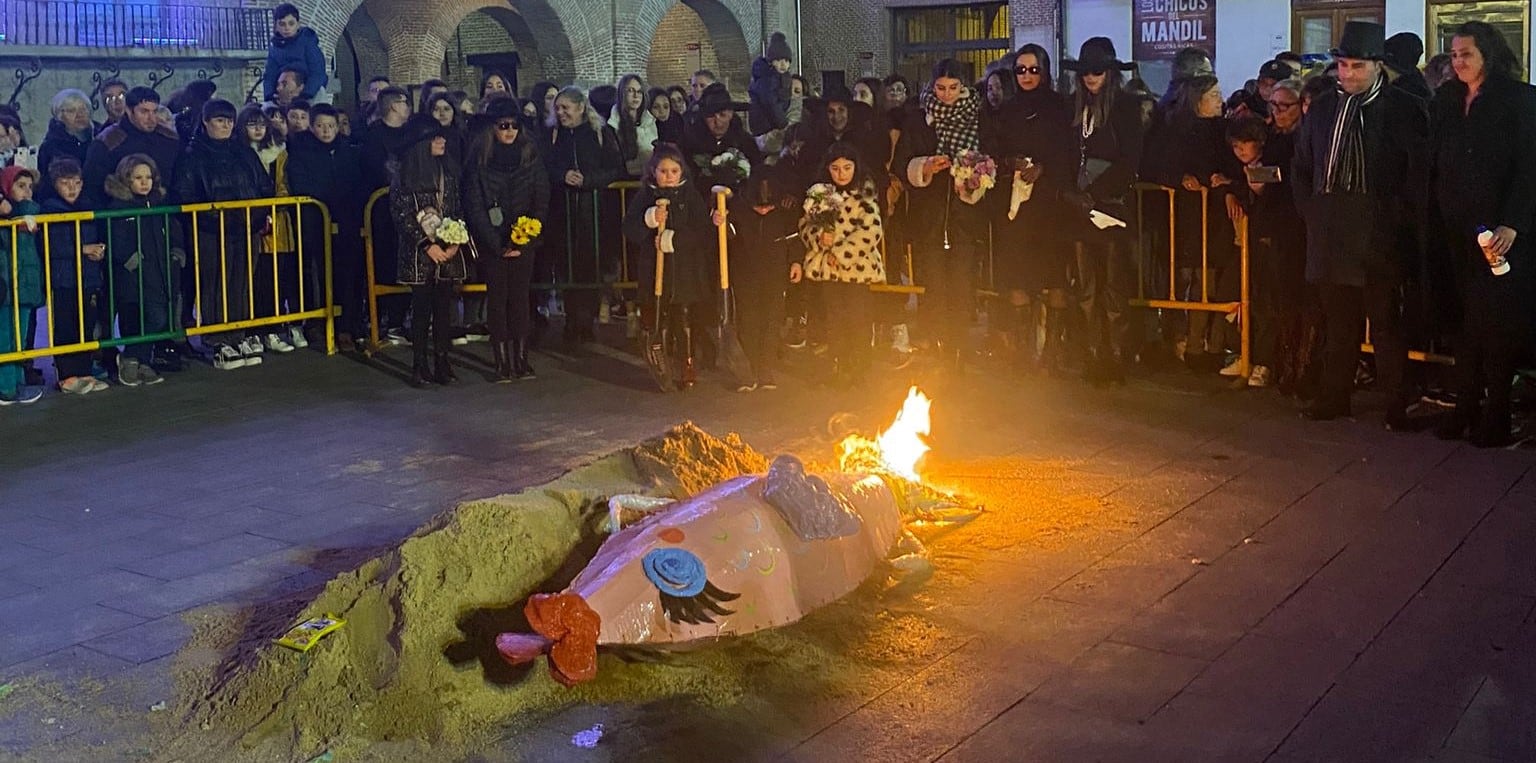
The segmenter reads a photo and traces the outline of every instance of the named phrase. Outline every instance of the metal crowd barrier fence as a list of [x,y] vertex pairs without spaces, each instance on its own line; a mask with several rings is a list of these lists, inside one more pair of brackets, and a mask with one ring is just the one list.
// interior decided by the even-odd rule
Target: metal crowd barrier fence
[[[1203,187],[1199,191],[1201,222],[1199,282],[1199,298],[1180,299],[1178,293],[1179,271],[1178,260],[1177,201],[1178,190],[1157,184],[1137,183],[1135,187],[1137,210],[1137,238],[1138,298],[1129,301],[1133,305],[1156,309],[1210,312],[1227,316],[1235,314],[1240,332],[1239,368],[1242,378],[1247,378],[1251,370],[1252,315],[1250,297],[1250,247],[1247,218],[1241,218],[1235,225],[1239,250],[1239,296],[1237,301],[1211,301],[1210,228],[1209,190]],[[1147,269],[1151,255],[1142,253],[1145,237],[1146,208],[1143,197],[1148,193],[1167,194],[1168,269],[1165,275],[1167,283],[1167,299],[1149,297],[1147,291],[1149,280]]]
[[[554,188],[555,198],[550,202],[566,204],[564,280],[560,280],[557,266],[555,281],[536,281],[530,286],[539,290],[606,289],[635,289],[639,284],[631,277],[630,244],[625,236],[619,235],[620,247],[617,281],[603,281],[602,239],[603,225],[602,209],[605,193],[617,192],[619,212],[618,219],[621,223],[628,209],[629,195],[640,188],[639,181],[617,181],[602,189],[583,192],[592,195],[594,214],[591,227],[593,268],[599,276],[596,282],[577,281],[576,273],[577,263],[571,254],[575,249],[574,216],[571,212],[572,195]],[[379,296],[410,293],[410,286],[378,283],[378,268],[375,258],[376,246],[373,234],[373,217],[381,202],[387,198],[388,187],[378,189],[370,196],[364,209],[363,235],[367,286],[367,307],[370,325],[368,343],[370,349],[376,350],[381,346],[379,328]],[[485,284],[465,282],[456,289],[461,294],[483,294],[486,290]]]
[[[305,207],[315,207],[307,216],[329,233],[333,229],[329,210],[314,198],[289,196],[253,200],[55,214],[0,220],[4,265],[0,272],[0,306],[9,325],[0,340],[0,364],[40,358],[313,320],[324,321],[327,353],[335,353],[332,284],[331,236],[323,236],[320,262],[310,264],[310,277],[318,264],[320,280],[305,279],[306,235],[295,235],[292,251],[259,252],[264,239],[258,222],[291,212],[296,230],[305,231]],[[22,300],[23,240],[32,243],[40,280],[40,301]],[[256,300],[258,258],[271,257],[272,301],[270,312]],[[192,325],[183,325],[180,308],[181,269],[188,267],[193,271]],[[209,311],[203,291],[205,268],[219,267],[217,309]],[[281,259],[294,257],[298,281],[295,295],[280,282]],[[88,264],[102,268],[103,289],[87,295],[82,277]],[[45,330],[41,346],[27,348],[38,332],[22,330],[40,310]],[[71,284],[55,283],[55,264],[72,260],[75,274]],[[244,252],[229,250],[230,227],[246,230]],[[164,263],[145,263],[146,236],[153,237]],[[217,226],[218,252],[204,251],[202,237]],[[73,340],[60,341],[58,319],[70,320]],[[73,316],[55,315],[61,301],[73,297]],[[73,241],[71,251],[55,252],[55,236]],[[145,272],[159,265],[155,283],[146,283]],[[229,310],[231,290],[245,309]],[[172,248],[185,252],[186,264],[176,264]],[[99,255],[85,251],[96,242],[106,247]],[[163,296],[145,297],[161,288],[159,276],[164,275]],[[230,269],[244,269],[244,278],[230,278]],[[131,270],[124,265],[136,255],[139,259]],[[101,306],[92,315],[90,296]],[[118,283],[124,273],[132,283]],[[285,307],[284,295],[294,299]]]

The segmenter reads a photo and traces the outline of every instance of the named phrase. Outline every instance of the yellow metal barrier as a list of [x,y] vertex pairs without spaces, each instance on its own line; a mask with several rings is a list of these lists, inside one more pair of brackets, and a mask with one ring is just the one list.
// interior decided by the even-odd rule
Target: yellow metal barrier
[[[1243,217],[1236,223],[1240,273],[1240,297],[1236,302],[1210,302],[1209,236],[1210,232],[1209,189],[1200,189],[1201,227],[1200,300],[1179,300],[1177,292],[1178,273],[1177,258],[1178,241],[1177,230],[1176,189],[1156,184],[1137,183],[1135,187],[1137,210],[1137,232],[1138,298],[1129,301],[1133,305],[1157,309],[1211,312],[1227,315],[1236,315],[1240,330],[1240,345],[1239,368],[1242,378],[1246,378],[1252,370],[1251,357],[1250,249],[1247,218]],[[1146,291],[1148,282],[1146,267],[1149,258],[1141,255],[1146,207],[1143,200],[1146,193],[1167,194],[1168,234],[1168,299],[1148,298]]]
[[[37,228],[29,231],[26,219],[0,219],[0,230],[7,238],[4,308],[11,324],[5,340],[12,349],[0,353],[0,364],[146,343],[309,320],[324,320],[327,353],[335,353],[331,247],[331,216],[324,204],[310,197],[279,197],[244,201],[195,204],[177,206],[39,215],[32,218]],[[248,308],[244,316],[228,314],[228,279],[221,277],[224,308],[215,321],[203,313],[201,270],[205,257],[198,234],[207,216],[217,216],[220,236],[218,258],[221,275],[225,273],[227,214],[237,212],[244,216],[247,232],[252,232],[252,210],[290,209],[301,226],[306,206],[317,208],[309,213],[323,231],[321,295],[306,306],[303,236],[299,237],[295,252],[273,255],[273,314],[257,317],[254,296],[254,265],[260,238],[249,234],[246,250]],[[110,324],[101,339],[89,339],[88,322],[94,326],[97,316],[87,316],[83,274],[88,257],[81,243],[87,224],[98,224],[101,230],[93,237],[108,245],[99,262],[105,271],[103,291],[96,296],[114,307],[116,287],[110,237],[111,226],[133,224],[140,243],[145,239],[145,218],[159,218],[157,235],[165,236],[167,308],[167,331],[112,337]],[[78,341],[59,343],[55,315],[54,262],[53,240],[56,225],[69,225],[74,243],[76,325]],[[183,216],[187,219],[188,261],[195,273],[194,326],[178,327],[174,296],[181,287],[174,281],[177,268],[170,263],[173,226],[181,226]],[[20,298],[21,242],[26,235],[34,242],[42,288],[41,303],[23,305]],[[284,312],[276,259],[289,256],[298,258],[299,288],[297,309]],[[23,312],[42,310],[45,330],[44,346],[24,351]],[[143,289],[143,270],[137,268],[140,293]],[[144,309],[140,300],[139,326],[144,326]]]

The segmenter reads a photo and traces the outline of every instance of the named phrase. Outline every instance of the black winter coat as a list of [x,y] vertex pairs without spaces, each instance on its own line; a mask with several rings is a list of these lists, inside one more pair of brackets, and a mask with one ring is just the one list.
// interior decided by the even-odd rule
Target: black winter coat
[[[104,285],[103,262],[91,260],[80,251],[81,246],[103,242],[98,230],[101,223],[91,222],[80,223],[78,241],[76,235],[76,224],[72,222],[48,223],[46,232],[50,265],[51,288],[56,291],[63,291],[73,294],[77,286],[86,293],[102,289]],[[89,211],[83,194],[73,206],[54,194],[41,204],[43,214],[63,214]]]
[[1142,160],[1145,137],[1140,100],[1124,92],[1118,92],[1108,115],[1108,125],[1093,125],[1093,130],[1084,136],[1085,124],[1074,125],[1074,147],[1079,152],[1080,170],[1092,160],[1107,162],[1107,168],[1085,188],[1079,189],[1090,197],[1095,207],[1104,212],[1126,220],[1134,208],[1131,186],[1137,179]]
[[[988,221],[983,207],[964,203],[955,192],[951,174],[947,171],[935,174],[927,186],[915,186],[910,172],[912,160],[937,155],[938,139],[934,128],[928,124],[924,109],[910,111],[895,149],[891,170],[899,176],[908,189],[908,214],[913,223],[909,230],[911,241],[914,246],[936,249],[944,247],[945,243],[979,245],[986,240]],[[987,192],[984,199],[1001,190],[1002,184]]]
[[[80,162],[83,169],[92,137],[99,130],[93,122],[83,137],[71,134],[62,122],[56,119],[50,119],[47,131],[38,151],[38,170],[41,178],[38,184],[38,197],[47,197],[52,195],[52,180],[48,173],[49,167],[54,160],[64,157],[71,157]],[[97,198],[98,194],[87,193],[87,198]]]
[[[1225,198],[1229,192],[1242,195],[1243,170],[1225,141],[1224,123],[1219,117],[1188,120],[1176,120],[1163,125],[1152,134],[1143,163],[1143,178],[1175,190],[1176,230],[1178,235],[1177,264],[1181,267],[1201,267],[1202,213],[1200,192],[1185,190],[1181,182],[1186,175],[1195,177],[1207,191],[1204,223],[1207,227],[1205,262],[1208,267],[1219,268],[1234,265],[1233,227],[1226,211]],[[1211,189],[1212,175],[1224,175],[1233,184]]]
[[1293,164],[1293,187],[1298,207],[1307,225],[1307,278],[1312,283],[1364,286],[1368,277],[1398,280],[1417,245],[1418,216],[1426,196],[1424,162],[1427,153],[1427,116],[1422,101],[1397,88],[1383,86],[1377,99],[1363,110],[1366,187],[1365,194],[1324,194],[1330,143],[1341,99],[1337,91],[1325,92],[1314,101],[1301,128]]
[[288,157],[285,166],[288,189],[291,194],[314,197],[326,205],[338,230],[348,235],[357,235],[362,225],[362,209],[372,189],[366,187],[360,149],[347,143],[339,136],[329,144],[322,143],[310,133],[293,136],[287,143]]
[[623,223],[624,235],[631,243],[637,271],[635,275],[639,285],[639,298],[648,306],[654,300],[657,230],[648,224],[647,215],[658,199],[670,199],[667,224],[673,251],[666,253],[663,262],[663,304],[685,304],[706,303],[718,294],[718,262],[717,231],[710,217],[711,204],[685,183],[674,188],[658,188],[648,182],[634,195]]
[[[107,258],[110,263],[109,295],[116,304],[144,305],[145,309],[161,309],[170,304],[170,261],[175,250],[185,255],[184,236],[173,215],[112,218],[99,222],[108,246]],[[136,196],[113,176],[104,181],[104,186],[111,200],[106,209],[146,209],[165,205],[165,193],[157,187],[149,196]],[[135,253],[142,255],[137,270],[130,271],[125,266]]]
[[707,196],[713,185],[720,184],[735,188],[743,185],[733,174],[713,173],[709,167],[710,160],[729,149],[737,149],[748,160],[753,172],[761,166],[764,158],[755,140],[742,125],[739,118],[733,118],[731,124],[723,136],[716,138],[709,130],[702,116],[687,127],[682,148],[684,154],[692,164],[692,170],[698,192]]
[[1464,109],[1467,87],[1455,79],[1442,86],[1434,100],[1431,118],[1431,149],[1434,202],[1448,224],[1467,228],[1468,234],[1480,224],[1492,228],[1506,226],[1517,231],[1516,248],[1525,248],[1528,236],[1536,236],[1536,145],[1536,88],[1523,83],[1500,79],[1487,80],[1469,112]]
[[[512,145],[492,144],[488,158],[482,163],[480,155],[473,156],[465,167],[463,190],[466,222],[482,256],[489,258],[500,257],[503,251],[514,247],[510,242],[511,230],[519,217],[526,216],[547,226],[551,190],[546,169],[531,139],[521,132]],[[517,247],[527,256],[543,244],[551,230],[547,228],[528,244]],[[493,222],[489,209],[500,208],[502,220],[498,223]]]
[[369,195],[381,188],[389,187],[391,181],[389,162],[397,158],[400,151],[409,139],[403,127],[392,127],[381,121],[368,125],[359,144],[360,148],[364,181]]
[[[274,194],[273,181],[258,155],[246,142],[229,139],[217,141],[200,132],[192,139],[177,166],[173,196],[180,204],[238,201],[269,197]],[[217,255],[220,232],[220,214],[228,253],[243,253],[250,232],[260,231],[270,211],[254,207],[248,214],[245,210],[227,210],[216,215],[204,214],[197,215],[199,256],[204,259]]]
[[[174,131],[164,127],[158,127],[152,132],[143,132],[133,125],[129,115],[125,115],[119,122],[104,129],[88,147],[84,169],[85,192],[98,208],[105,207],[112,198],[105,189],[104,183],[108,177],[116,172],[119,162],[128,155],[140,153],[148,155],[156,164],[160,178],[172,178],[181,152],[180,138]],[[173,195],[169,203],[180,203]]]

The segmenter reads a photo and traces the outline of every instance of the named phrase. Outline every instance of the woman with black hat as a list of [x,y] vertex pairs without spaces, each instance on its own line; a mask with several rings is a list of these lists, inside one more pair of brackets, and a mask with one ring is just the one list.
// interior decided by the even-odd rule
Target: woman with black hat
[[[1027,364],[1034,362],[1034,300],[1046,294],[1046,344],[1039,363],[1055,371],[1064,357],[1063,347],[1068,278],[1067,239],[1058,233],[1063,213],[1061,194],[1074,186],[1076,168],[1072,150],[1069,109],[1065,100],[1051,88],[1053,77],[1050,56],[1043,47],[1029,43],[1005,60],[1016,93],[994,123],[982,125],[982,151],[996,158],[1000,167],[999,190],[1004,209],[994,234],[994,284],[1007,295],[1012,312],[997,323],[1012,337],[1017,358]],[[1016,172],[1021,189],[1028,188],[1028,197],[1014,204],[1011,179]]]
[[534,262],[534,251],[541,246],[544,236],[513,235],[521,218],[544,223],[549,212],[550,182],[531,138],[522,132],[518,117],[522,108],[515,97],[493,98],[485,112],[491,129],[476,137],[465,172],[464,187],[466,221],[481,255],[480,267],[487,284],[488,322],[498,382],[531,378],[535,375],[527,356],[532,317],[527,309]]
[[[1117,59],[1113,43],[1105,37],[1093,37],[1083,43],[1077,60],[1064,67],[1075,71],[1077,88],[1072,118],[1078,161],[1075,199],[1082,217],[1095,210],[1130,225],[1132,187],[1141,161],[1144,133],[1140,107],[1135,98],[1124,97],[1120,90],[1124,65]],[[1090,365],[1086,372],[1089,380],[1118,383],[1124,380],[1124,363],[1132,357],[1128,301],[1135,286],[1136,269],[1124,228],[1112,227],[1101,229],[1082,218],[1078,255],[1079,303],[1087,331],[1085,338]]]
[[946,362],[952,362],[956,371],[963,371],[965,340],[969,325],[972,302],[972,275],[979,244],[986,235],[986,221],[980,210],[958,197],[950,170],[964,153],[980,149],[980,95],[964,84],[970,76],[965,66],[954,59],[943,59],[934,66],[932,80],[920,95],[920,109],[909,114],[896,147],[892,169],[902,174],[910,195],[908,210],[912,221],[923,221],[910,230],[918,282],[927,289],[921,299],[928,329]]
[[[431,383],[447,384],[457,379],[447,357],[451,339],[451,312],[456,284],[466,278],[465,258],[459,245],[444,241],[439,229],[445,219],[462,219],[458,163],[449,153],[445,128],[429,116],[417,114],[405,126],[404,146],[393,165],[390,192],[391,213],[398,233],[399,283],[412,286],[411,313],[411,341],[414,355],[411,386],[423,387]],[[429,336],[436,367],[428,368]]]

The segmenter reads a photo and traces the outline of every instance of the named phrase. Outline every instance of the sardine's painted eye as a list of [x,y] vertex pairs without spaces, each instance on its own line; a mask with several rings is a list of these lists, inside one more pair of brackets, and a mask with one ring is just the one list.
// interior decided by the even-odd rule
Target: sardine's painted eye
[[735,613],[722,607],[721,603],[737,599],[741,595],[720,590],[708,582],[702,560],[691,552],[678,548],[653,549],[642,560],[642,568],[647,578],[659,591],[662,608],[670,622],[696,624],[715,622],[712,615],[729,615]]
[[685,539],[685,534],[681,529],[674,527],[662,528],[657,534],[657,538],[669,543],[682,543]]

